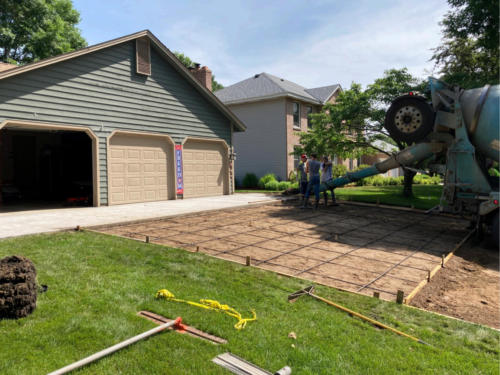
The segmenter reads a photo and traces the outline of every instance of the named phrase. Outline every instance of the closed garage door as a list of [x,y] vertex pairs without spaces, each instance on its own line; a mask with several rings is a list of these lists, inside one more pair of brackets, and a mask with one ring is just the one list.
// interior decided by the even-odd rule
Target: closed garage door
[[183,157],[184,183],[184,196],[187,198],[191,197],[212,196],[227,194],[228,190],[227,155],[225,145],[221,142],[199,141],[189,140],[184,144]]
[[109,166],[109,192],[110,204],[120,204],[151,201],[165,200],[169,198],[168,175],[169,171],[168,164],[171,148],[165,137],[141,136],[117,134],[110,139],[108,154]]

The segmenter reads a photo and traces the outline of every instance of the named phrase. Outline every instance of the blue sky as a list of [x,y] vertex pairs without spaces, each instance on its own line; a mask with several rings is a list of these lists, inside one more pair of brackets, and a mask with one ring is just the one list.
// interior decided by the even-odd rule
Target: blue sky
[[434,47],[440,43],[441,37],[439,22],[449,8],[445,0],[356,0],[352,1],[330,0],[246,1],[242,0],[220,1],[128,0],[73,0],[74,6],[81,14],[81,22],[78,26],[90,45],[149,28],[170,50],[182,52],[193,60],[209,67],[214,73],[218,81],[227,86],[261,72],[267,72],[295,82],[308,88],[340,83],[345,89],[354,81],[366,85],[381,77],[386,69],[407,67],[413,75],[424,78],[432,73],[433,63],[429,61]]

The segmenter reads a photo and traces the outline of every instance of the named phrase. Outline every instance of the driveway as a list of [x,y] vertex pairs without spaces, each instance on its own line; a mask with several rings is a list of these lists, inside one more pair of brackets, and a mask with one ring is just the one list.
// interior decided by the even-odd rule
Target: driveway
[[268,202],[281,199],[279,197],[257,193],[237,194],[213,197],[194,198],[183,200],[174,200],[121,205],[114,206],[67,208],[0,213],[0,238],[64,230],[74,228],[78,225],[84,227],[164,217],[210,210],[214,210],[248,205],[258,203]]

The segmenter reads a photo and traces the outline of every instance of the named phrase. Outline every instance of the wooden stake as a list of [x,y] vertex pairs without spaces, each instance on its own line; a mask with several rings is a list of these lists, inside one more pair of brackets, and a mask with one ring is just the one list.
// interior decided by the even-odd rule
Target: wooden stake
[[148,236],[146,236],[145,241],[146,243],[150,243],[150,237]]
[[79,225],[77,225],[75,229],[75,231],[80,231],[80,229],[81,229]]
[[376,291],[373,292],[373,297],[379,299],[380,297],[380,293]]
[[246,256],[246,266],[250,266],[251,264],[251,258],[250,256]]
[[337,233],[336,235],[335,233],[334,238],[337,242],[339,238]]
[[199,252],[199,246],[196,246],[196,252]]
[[431,270],[428,270],[427,281],[430,282],[431,280]]
[[402,304],[404,299],[404,291],[400,290],[397,291],[397,296],[396,301],[398,304]]
[[444,268],[445,264],[445,255],[443,252],[442,257],[441,267]]

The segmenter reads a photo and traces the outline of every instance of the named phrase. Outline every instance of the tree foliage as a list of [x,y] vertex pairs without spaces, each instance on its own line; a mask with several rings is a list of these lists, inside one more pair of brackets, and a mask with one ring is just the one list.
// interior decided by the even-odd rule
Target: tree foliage
[[442,76],[441,78],[447,82],[459,85],[465,88],[472,88],[482,86],[486,84],[499,84],[499,0],[447,0],[452,9],[447,13],[441,23],[443,30],[443,43],[434,50],[433,59]]
[[[350,88],[341,92],[337,98],[335,104],[326,104],[320,113],[311,115],[312,127],[309,131],[300,133],[300,146],[295,149],[295,153],[316,153],[320,155],[337,156],[344,158],[356,158],[366,154],[380,152],[388,154],[387,145],[393,145],[401,150],[408,145],[394,141],[384,127],[385,113],[391,102],[398,97],[411,91],[418,91],[422,94],[427,83],[412,76],[407,68],[386,70],[382,78],[377,79],[363,91],[360,84],[352,83]],[[403,193],[406,197],[412,195],[412,183],[415,172],[405,168],[405,187]]]
[[[180,61],[184,66],[188,68],[193,66],[195,63],[187,56],[182,53],[178,52],[174,52],[175,55]],[[224,86],[215,80],[215,75],[212,75],[212,92],[214,92],[220,89],[224,88]]]
[[316,153],[320,155],[336,155],[343,158],[355,158],[365,154],[377,152],[387,152],[383,144],[392,144],[401,149],[407,146],[391,139],[388,133],[383,127],[386,109],[395,98],[411,91],[423,91],[425,83],[412,76],[407,68],[386,70],[382,78],[377,79],[363,91],[361,84],[353,83],[350,88],[341,92],[337,98],[335,104],[326,104],[320,113],[311,115],[312,128],[307,132],[300,133],[300,142],[301,146],[296,149],[296,153]]
[[0,0],[0,61],[22,64],[72,51],[86,46],[86,42],[80,34],[80,30],[76,26],[80,20],[80,15],[73,7],[71,0]]

